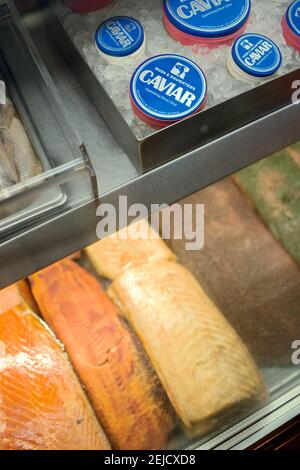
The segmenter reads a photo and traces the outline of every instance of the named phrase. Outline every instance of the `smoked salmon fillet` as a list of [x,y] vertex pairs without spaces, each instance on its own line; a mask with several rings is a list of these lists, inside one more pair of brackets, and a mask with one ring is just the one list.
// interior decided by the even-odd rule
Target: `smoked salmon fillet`
[[[108,442],[95,417],[80,385],[60,345],[51,333],[24,302],[13,306],[7,311],[0,310],[0,450],[97,450],[109,448]],[[5,294],[6,302],[10,299],[14,299],[16,293],[15,286],[0,291],[0,303]]]
[[133,267],[112,283],[109,293],[127,317],[141,340],[168,394],[170,400],[185,425],[189,427],[212,417],[234,405],[254,399],[259,399],[265,397],[265,387],[259,372],[248,351],[234,330],[201,288],[197,281],[184,267],[170,261],[160,261]]
[[163,449],[174,425],[172,408],[163,390],[155,373],[146,359],[138,339],[133,337],[117,309],[95,278],[71,260],[64,260],[30,277],[33,294],[39,306],[42,315],[63,343],[76,371],[85,387],[94,409],[107,434],[115,448],[128,450],[151,449]]
[[33,312],[37,313],[38,308],[31,293],[29,286],[26,280],[22,280],[12,285],[8,288],[0,290],[0,314],[5,312],[23,303],[24,302],[30,307]]
[[175,260],[175,256],[171,250],[169,250],[156,231],[143,219],[123,229],[111,236],[109,236],[85,249],[85,251],[91,263],[98,274],[112,280],[116,279],[120,275],[129,268],[149,261],[162,260]]

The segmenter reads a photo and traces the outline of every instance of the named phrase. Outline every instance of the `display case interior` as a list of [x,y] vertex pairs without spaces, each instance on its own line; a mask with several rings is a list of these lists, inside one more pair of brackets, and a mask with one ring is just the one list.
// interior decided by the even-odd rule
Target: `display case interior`
[[[154,236],[145,220],[138,223],[140,240],[136,240],[130,227],[124,238],[108,237],[66,259],[30,276],[28,280],[34,302],[23,295],[18,301],[32,305],[31,309],[43,318],[64,346],[70,360],[83,385],[95,413],[113,448],[130,449],[179,449],[244,448],[252,446],[263,436],[299,413],[300,389],[299,352],[297,348],[300,332],[299,209],[299,144],[264,160],[177,203],[175,212],[191,204],[194,210],[199,205],[205,205],[204,248],[191,251],[187,249],[187,239],[173,236],[167,241]],[[0,309],[6,307],[5,289],[0,292]],[[31,430],[31,423],[22,417],[26,436]],[[186,234],[195,229],[195,218],[189,220]],[[85,439],[76,441],[76,448],[86,448]],[[20,383],[21,388],[28,379],[26,371]],[[50,448],[58,444],[47,441],[43,445]],[[54,426],[54,433],[59,434],[60,428]],[[0,384],[0,396],[6,397]],[[106,445],[102,440],[96,448]],[[68,439],[63,445],[71,445]]]

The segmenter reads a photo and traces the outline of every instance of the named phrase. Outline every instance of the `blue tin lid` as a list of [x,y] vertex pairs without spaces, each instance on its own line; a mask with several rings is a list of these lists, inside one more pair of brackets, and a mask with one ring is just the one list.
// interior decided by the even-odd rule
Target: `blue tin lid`
[[300,0],[295,0],[289,7],[287,11],[286,17],[288,25],[295,34],[300,37]]
[[145,114],[158,120],[167,121],[174,121],[179,120],[196,112],[204,103],[207,93],[207,84],[205,76],[201,69],[192,61],[179,55],[173,54],[162,55],[156,56],[142,63],[133,74],[130,85],[130,89],[131,97],[137,107]]
[[170,22],[181,31],[194,36],[206,37],[210,38],[227,36],[234,33],[243,27],[249,17],[251,9],[251,0],[164,0],[164,10]]
[[254,33],[249,33],[241,36],[234,42],[232,49],[232,56],[234,61],[239,68],[250,75],[257,77],[265,77],[273,75],[280,67],[282,63],[282,55],[280,50],[276,44],[270,39],[262,35]]
[[142,26],[138,21],[133,18],[124,16],[120,16],[108,19],[99,26],[95,36],[97,47],[105,54],[116,57],[123,57],[131,55],[141,47],[144,41],[144,31]]

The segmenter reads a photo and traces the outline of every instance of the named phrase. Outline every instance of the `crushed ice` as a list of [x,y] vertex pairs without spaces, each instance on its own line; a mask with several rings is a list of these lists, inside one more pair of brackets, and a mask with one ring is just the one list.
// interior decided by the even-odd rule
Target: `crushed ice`
[[[99,11],[81,15],[73,13],[68,9],[58,4],[57,12],[66,30],[104,88],[118,108],[137,138],[141,139],[153,133],[153,129],[142,123],[134,114],[131,108],[128,90],[129,82],[133,72],[143,59],[139,58],[138,62],[134,61],[118,65],[108,65],[98,53],[94,41],[94,35],[97,28],[102,21],[109,17],[119,15],[129,15],[139,20],[144,25],[147,43],[144,59],[163,53],[176,53],[187,57],[195,61],[204,71],[208,79],[209,97],[206,108],[231,98],[259,84],[245,83],[235,80],[228,72],[225,63],[229,50],[229,46],[223,46],[212,50],[198,46],[183,46],[170,37],[163,26],[162,17],[162,0],[156,0],[118,0],[112,5]],[[291,0],[252,0],[252,12],[251,19],[247,27],[247,31],[261,33],[273,39],[281,49],[283,56],[283,65],[279,73],[283,75],[300,67],[300,55],[286,44],[281,32],[281,20]]]

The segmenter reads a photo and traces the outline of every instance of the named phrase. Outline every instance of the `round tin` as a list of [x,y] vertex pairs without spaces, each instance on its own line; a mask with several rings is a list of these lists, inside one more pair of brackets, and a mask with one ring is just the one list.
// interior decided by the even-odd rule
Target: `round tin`
[[179,55],[173,54],[166,54],[153,57],[145,61],[137,68],[132,77],[130,84],[130,97],[133,110],[136,115],[145,122],[152,127],[158,128],[162,128],[179,121],[199,111],[204,107],[207,95],[207,84],[205,76],[201,69],[191,60]]
[[282,55],[277,45],[270,39],[262,35],[254,33],[249,33],[243,35],[236,40],[231,49],[227,62],[227,66],[231,74],[236,78],[243,81],[260,81],[273,75],[278,71],[282,63]]
[[249,19],[251,8],[251,0],[223,0],[202,2],[188,0],[184,3],[180,0],[164,0],[163,14],[165,27],[171,36],[176,40],[185,45],[191,45],[198,44],[210,47],[214,47],[225,44],[231,44],[237,36],[243,32]]
[[282,20],[282,27],[283,35],[286,41],[286,43],[295,49],[300,52],[300,0],[295,0],[297,1],[292,2],[288,8]]
[[73,12],[81,14],[90,12],[98,10],[107,6],[115,1],[116,0],[63,0],[65,5],[70,8]]
[[100,54],[105,58],[107,62],[115,62],[120,60],[120,59],[137,57],[143,53],[145,49],[145,39],[144,30],[141,24],[133,18],[125,16],[119,16],[117,17],[109,18],[98,27],[95,35],[95,40],[97,48]]

